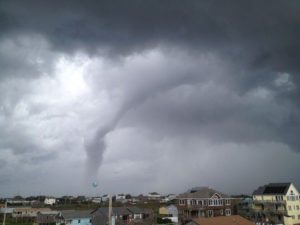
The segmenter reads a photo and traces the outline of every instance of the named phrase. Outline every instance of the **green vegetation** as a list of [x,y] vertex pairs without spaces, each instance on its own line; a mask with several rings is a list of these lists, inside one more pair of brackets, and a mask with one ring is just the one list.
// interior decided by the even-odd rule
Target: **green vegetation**
[[[32,225],[35,223],[31,222],[24,220],[19,220],[21,219],[16,220],[15,218],[6,218],[6,220],[5,224],[8,225]],[[0,224],[4,223],[3,222],[3,218],[0,219]]]

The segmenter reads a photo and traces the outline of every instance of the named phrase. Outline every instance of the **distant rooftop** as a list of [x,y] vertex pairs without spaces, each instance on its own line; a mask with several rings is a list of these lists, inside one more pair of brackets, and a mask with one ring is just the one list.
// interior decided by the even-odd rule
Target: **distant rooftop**
[[87,218],[91,218],[91,214],[92,210],[63,210],[62,209],[61,214],[64,219],[72,219]]
[[219,196],[223,198],[227,198],[231,197],[227,195],[213,189],[206,187],[204,187],[196,191],[190,191],[183,194],[178,195],[177,198],[210,198],[215,194],[221,195]]

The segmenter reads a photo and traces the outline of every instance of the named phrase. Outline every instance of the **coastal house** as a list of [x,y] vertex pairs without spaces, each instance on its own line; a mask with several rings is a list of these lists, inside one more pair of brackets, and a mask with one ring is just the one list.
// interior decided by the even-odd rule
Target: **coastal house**
[[44,204],[47,205],[52,205],[56,203],[56,198],[52,197],[46,197],[44,200]]
[[167,218],[171,220],[172,222],[177,223],[178,221],[178,211],[177,206],[173,205],[168,205],[170,206],[164,206],[159,208],[159,214],[163,216],[163,218]]
[[253,192],[253,220],[258,224],[262,224],[266,225],[270,224],[274,224],[293,225],[300,224],[300,199],[299,193],[295,186],[291,183],[269,183],[269,184],[259,187]]
[[15,218],[31,218],[32,220],[36,218],[38,212],[47,211],[51,211],[51,209],[49,208],[39,208],[23,207],[17,207],[19,208],[14,208],[12,213],[12,217]]
[[225,216],[230,216],[232,213],[232,198],[229,196],[213,189],[206,187],[195,190],[191,190],[183,194],[177,195],[177,206],[180,220],[186,220],[194,218],[208,217]]
[[37,217],[36,222],[38,225],[46,225],[55,224],[56,222],[56,218],[59,213],[58,211],[41,211],[37,213]]
[[91,216],[91,214],[92,210],[63,210],[59,212],[59,213],[56,217],[56,223],[58,224],[73,225],[91,225],[92,214]]
[[[148,210],[142,209],[138,207],[132,206],[128,206],[130,207],[113,207],[112,212],[113,219],[115,222],[115,224],[123,224],[139,222],[146,224],[153,222],[153,213],[152,213]],[[92,215],[92,225],[103,225],[107,224],[108,220],[108,208],[99,208],[95,210],[91,213]]]
[[161,196],[159,193],[155,192],[150,192],[150,194],[149,192],[147,196],[148,200],[160,200]]

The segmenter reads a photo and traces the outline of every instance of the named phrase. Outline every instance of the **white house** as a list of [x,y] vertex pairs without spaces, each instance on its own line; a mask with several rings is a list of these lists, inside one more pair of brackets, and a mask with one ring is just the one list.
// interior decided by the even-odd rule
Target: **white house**
[[126,198],[125,194],[117,194],[116,196],[116,200],[124,200]]
[[100,197],[93,197],[92,200],[93,203],[100,204],[102,200],[102,198]]
[[149,195],[147,196],[149,200],[159,200],[161,197],[162,196],[158,193],[156,192],[152,192],[147,194]]
[[47,205],[52,205],[56,203],[56,199],[52,197],[46,197],[44,201],[44,204]]
[[176,199],[176,195],[174,194],[170,194],[166,196],[164,196],[161,200],[161,202],[168,202],[173,200]]

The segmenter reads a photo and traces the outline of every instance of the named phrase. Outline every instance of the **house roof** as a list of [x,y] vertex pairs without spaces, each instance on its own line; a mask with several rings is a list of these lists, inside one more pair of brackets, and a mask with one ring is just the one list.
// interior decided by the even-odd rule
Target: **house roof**
[[22,212],[31,211],[29,212],[35,211],[39,212],[40,211],[51,211],[51,209],[49,208],[37,208],[26,207],[22,208],[15,208],[14,211],[17,212]]
[[254,223],[238,215],[235,215],[231,216],[223,216],[208,218],[198,218],[191,220],[195,223],[199,225],[253,225]]
[[128,210],[135,214],[140,214],[144,212],[143,210],[135,206],[131,206],[127,207]]
[[39,214],[46,215],[56,215],[60,212],[56,211],[40,211]]
[[92,210],[62,210],[61,212],[61,216],[65,219],[72,219],[87,218],[91,218],[91,214]]
[[[134,214],[138,214],[145,213],[145,210],[137,207],[135,206],[131,206],[127,207],[113,207],[112,210],[113,215],[127,215],[132,213]],[[107,208],[101,207],[103,208],[98,208],[98,209],[93,211],[92,213],[98,213],[106,215],[108,215],[108,208]]]
[[[116,216],[117,215],[127,215],[132,213],[125,207],[113,207],[112,212],[112,214]],[[105,207],[101,208],[97,208],[99,209],[93,211],[92,213],[98,213],[106,215],[108,215],[108,208],[104,208]]]
[[268,195],[281,194],[285,195],[287,192],[291,184],[292,183],[270,183],[267,185],[261,186],[253,192],[253,195]]
[[229,198],[229,196],[213,189],[209,188],[202,188],[202,189],[195,191],[193,191],[186,193],[178,195],[177,198],[206,198],[210,198],[215,194],[217,193],[218,194],[222,197],[220,198]]

